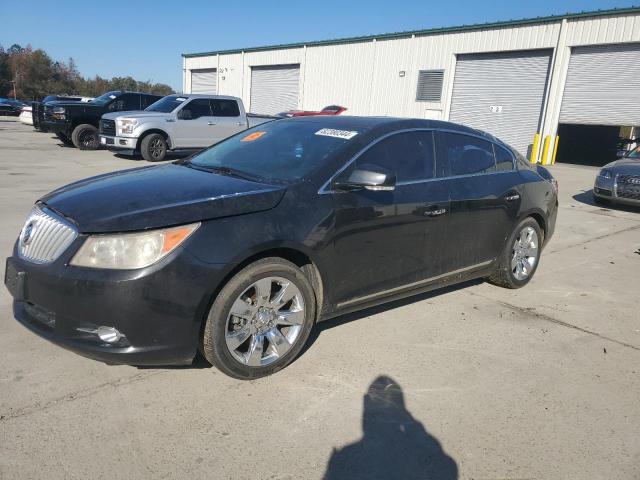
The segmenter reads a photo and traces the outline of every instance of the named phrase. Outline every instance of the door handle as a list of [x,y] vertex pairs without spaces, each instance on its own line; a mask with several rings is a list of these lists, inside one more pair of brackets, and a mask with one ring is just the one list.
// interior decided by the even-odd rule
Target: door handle
[[209,122],[206,124],[211,126],[212,125],[216,125],[216,123],[214,122]]
[[434,209],[426,210],[424,213],[425,216],[434,217],[440,216],[446,213],[446,208],[432,208]]
[[510,194],[504,197],[507,202],[511,202],[520,199],[520,194],[516,193],[512,193],[514,194]]
[[237,125],[239,126],[243,126],[246,125],[242,122],[237,122]]

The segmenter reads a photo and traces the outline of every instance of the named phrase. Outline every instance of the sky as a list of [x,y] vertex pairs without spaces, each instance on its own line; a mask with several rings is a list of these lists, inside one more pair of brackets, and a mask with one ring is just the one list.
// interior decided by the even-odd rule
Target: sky
[[131,76],[139,80],[149,80],[168,84],[178,91],[182,89],[181,54],[276,44],[309,41],[524,18],[632,6],[633,2],[598,0],[539,0],[535,2],[497,0],[488,2],[468,0],[445,1],[417,0],[325,0],[317,1],[293,0],[189,1],[111,0],[107,2],[90,2],[75,0],[20,0],[12,11],[16,16],[6,13],[0,29],[0,43],[5,49],[15,43],[44,49],[54,60],[74,59],[81,74],[91,77]]

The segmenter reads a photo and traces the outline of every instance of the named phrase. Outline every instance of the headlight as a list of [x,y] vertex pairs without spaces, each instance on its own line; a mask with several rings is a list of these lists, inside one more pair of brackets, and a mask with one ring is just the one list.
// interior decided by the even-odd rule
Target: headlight
[[56,114],[64,114],[66,111],[64,107],[56,107],[53,109],[53,113]]
[[118,122],[118,132],[121,134],[129,134],[133,133],[134,128],[138,125],[138,121],[134,119],[128,119],[124,118],[126,119],[120,119],[116,122]]
[[612,178],[612,173],[610,170],[606,169],[602,169],[599,175],[604,178],[608,178],[606,179]]
[[163,258],[185,241],[201,224],[196,223],[184,226],[134,233],[94,235],[89,236],[70,262],[71,265],[85,267],[109,269],[135,269],[147,267]]

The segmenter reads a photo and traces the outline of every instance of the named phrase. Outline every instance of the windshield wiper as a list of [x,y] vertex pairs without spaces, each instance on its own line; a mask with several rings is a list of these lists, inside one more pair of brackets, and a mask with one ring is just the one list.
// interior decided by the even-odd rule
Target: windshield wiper
[[264,181],[264,178],[259,176],[250,174],[246,172],[235,169],[229,167],[217,166],[208,166],[195,164],[190,161],[185,161],[180,163],[185,166],[195,169],[217,174],[235,177],[251,181],[257,181],[261,182]]

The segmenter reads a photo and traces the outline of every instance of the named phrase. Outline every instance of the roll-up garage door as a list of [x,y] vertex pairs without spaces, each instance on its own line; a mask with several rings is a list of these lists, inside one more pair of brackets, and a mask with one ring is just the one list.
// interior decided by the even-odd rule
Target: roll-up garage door
[[640,44],[626,44],[580,47],[573,47],[561,108],[560,123],[603,125],[640,125],[640,108],[638,104],[640,97]]
[[534,135],[538,131],[550,67],[551,51],[547,50],[529,51],[483,54],[458,55],[456,67],[450,117],[450,121],[462,124],[491,133],[512,146],[525,156],[529,154]]
[[191,70],[191,93],[196,94],[217,94],[217,69],[200,69],[198,70]]
[[277,65],[275,66],[256,66],[252,67],[251,75],[250,110],[252,113],[271,115],[284,111],[298,108],[299,76],[299,65]]

